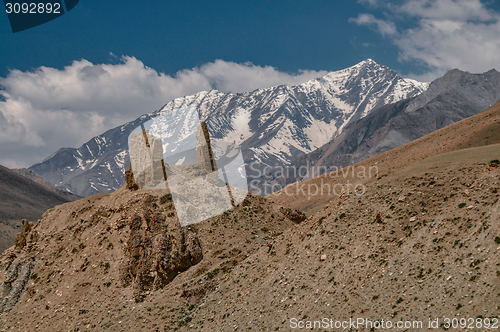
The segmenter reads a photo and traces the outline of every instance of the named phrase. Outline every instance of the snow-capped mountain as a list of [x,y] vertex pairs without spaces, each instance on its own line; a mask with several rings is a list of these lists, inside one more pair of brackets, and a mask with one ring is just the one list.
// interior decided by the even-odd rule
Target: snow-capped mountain
[[[426,90],[429,84],[403,78],[393,70],[368,59],[349,68],[331,73],[296,86],[289,87],[284,85],[237,94],[225,93],[215,90],[201,92],[194,95],[178,98],[168,103],[161,109],[95,137],[78,149],[64,148],[42,162],[29,168],[57,186],[82,196],[86,196],[101,192],[111,192],[124,185],[124,171],[129,165],[127,136],[138,126],[162,112],[168,112],[184,107],[195,108],[201,120],[206,121],[212,139],[233,142],[241,146],[246,164],[257,162],[261,170],[266,166],[285,166],[298,157],[319,148],[341,132],[346,125],[363,117],[381,106],[417,95]],[[179,120],[178,126],[192,128],[193,117],[185,117]]]
[[[481,112],[500,100],[500,73],[493,69],[481,74],[474,74],[454,69],[432,82],[426,91],[416,97],[381,107],[360,120],[345,127],[342,134],[311,153],[302,156],[292,162],[292,167],[309,169],[314,166],[315,172],[327,169],[342,168],[408,143],[433,132]],[[292,174],[286,183],[296,182],[313,173],[303,172],[299,177]]]

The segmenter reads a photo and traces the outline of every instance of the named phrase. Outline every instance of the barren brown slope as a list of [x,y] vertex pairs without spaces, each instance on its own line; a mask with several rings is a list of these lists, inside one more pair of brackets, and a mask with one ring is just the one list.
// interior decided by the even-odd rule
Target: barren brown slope
[[24,168],[18,169],[10,169],[13,171],[21,175],[42,185],[50,191],[54,192],[63,197],[67,199],[67,201],[74,201],[80,199],[82,197],[61,189],[46,180],[35,172],[31,170]]
[[217,288],[220,281],[226,279],[236,265],[260,248],[264,247],[293,223],[262,197],[249,196],[237,208],[198,224],[181,228],[170,196],[164,192],[141,190],[133,192],[123,188],[111,194],[100,194],[58,206],[46,212],[40,222],[31,230],[23,233],[27,245],[9,248],[0,258],[0,313],[4,327],[32,331],[104,331],[163,331],[177,326],[179,316],[188,309],[184,303],[197,301]]
[[[320,189],[322,184],[329,184],[332,188],[337,184],[344,184],[348,181],[353,184],[369,182],[380,176],[385,176],[394,170],[435,155],[466,148],[483,146],[491,144],[500,143],[500,102],[476,115],[436,131],[428,135],[399,147],[353,165],[344,170],[345,174],[341,171],[289,185],[286,189],[271,195],[277,203],[310,212],[322,207],[336,195],[311,195],[307,190],[309,185],[313,190],[317,185]],[[378,175],[371,178],[362,178],[357,176],[359,172],[366,168],[368,174],[369,167],[375,166],[378,170]],[[351,177],[354,169],[355,176]],[[372,175],[376,173],[372,168]]]
[[58,194],[48,189],[42,185],[7,168],[0,165],[0,252],[2,252],[7,248],[14,244],[14,234],[20,230],[20,223],[21,219],[27,219],[31,221],[36,221],[46,210],[55,206],[69,201],[69,199]]
[[[500,144],[456,151],[429,158],[400,169],[368,185],[364,196],[346,195],[333,201],[328,206],[312,215],[308,220],[286,232],[275,240],[271,251],[262,249],[237,266],[219,288],[178,320],[179,327],[188,316],[190,324],[181,331],[281,331],[308,330],[313,326],[315,331],[371,331],[371,326],[349,324],[349,319],[376,322],[391,321],[393,331],[434,331],[446,327],[447,320],[464,318],[475,323],[496,322],[500,313],[500,167],[488,168],[488,161],[500,157]],[[395,328],[399,321],[410,324],[410,328]],[[428,327],[429,319],[437,322],[436,330]],[[348,322],[347,328],[335,327],[336,322]],[[459,327],[448,330],[465,331]]]

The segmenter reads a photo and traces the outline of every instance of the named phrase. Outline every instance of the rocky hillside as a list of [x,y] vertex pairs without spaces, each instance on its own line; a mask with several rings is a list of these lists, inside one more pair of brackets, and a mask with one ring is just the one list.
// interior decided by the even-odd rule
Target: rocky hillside
[[[36,225],[25,222],[22,231],[16,238],[16,245],[0,256],[1,274],[0,325],[40,331],[65,330],[69,328],[79,330],[135,330],[143,330],[145,315],[164,309],[164,315],[170,315],[187,300],[200,299],[217,288],[219,278],[230,275],[233,268],[254,252],[264,247],[292,225],[293,221],[263,198],[250,196],[235,209],[199,224],[180,228],[170,193],[144,190],[130,191],[125,187],[111,194],[99,194],[74,202],[64,204],[47,211]],[[168,303],[159,305],[157,293],[162,294]],[[158,322],[149,322],[147,330],[160,326]],[[18,309],[24,314],[18,317]]]
[[[482,74],[473,74],[457,70],[453,70],[432,82],[427,90],[417,97],[382,107],[362,119],[347,126],[342,134],[320,148],[300,158],[292,163],[294,167],[314,167],[318,170],[327,167],[344,167],[400,146],[478,113],[496,103],[500,98],[500,73],[494,69]],[[292,183],[300,178],[290,177],[287,183]]]
[[[428,331],[427,321],[439,319],[436,328],[445,328],[446,318],[486,319],[496,322],[500,314],[500,167],[489,165],[490,160],[500,158],[500,144],[449,153],[424,160],[366,184],[366,192],[363,196],[347,195],[332,198],[325,208],[311,215],[307,221],[293,228],[274,241],[271,252],[262,249],[235,268],[227,280],[223,280],[216,292],[212,293],[190,311],[173,319],[171,324],[188,325],[182,330],[213,331],[241,330],[276,331],[290,331],[300,320],[303,327],[325,319],[342,322],[350,320],[390,321],[395,328],[397,322],[411,322],[409,331]],[[353,330],[368,331],[372,326],[349,325]],[[331,325],[320,325],[325,330],[334,330]],[[423,323],[422,328],[412,322]]]
[[[355,183],[363,183],[379,176],[385,176],[399,169],[433,156],[458,150],[500,143],[500,101],[484,111],[476,115],[455,123],[409,143],[363,161],[356,164],[326,175],[306,180],[301,183],[305,186],[318,186],[322,184],[329,184],[332,188],[336,185],[342,185],[339,190],[343,188],[345,183],[351,183],[353,187]],[[300,189],[295,183],[286,188],[287,195],[281,195],[284,191],[278,193],[273,197],[279,203],[311,213],[324,207],[330,199],[328,195],[320,195],[308,196],[307,192]],[[367,176],[363,177],[363,170],[366,170]],[[372,174],[368,174],[371,168]]]
[[[78,149],[64,148],[40,163],[29,168],[60,188],[82,196],[87,196],[101,192],[111,192],[121,187],[125,182],[123,174],[129,163],[127,136],[137,127],[163,112],[194,109],[198,117],[186,116],[179,117],[175,123],[167,124],[160,130],[166,132],[176,132],[176,128],[196,128],[200,120],[206,121],[212,139],[216,141],[233,142],[241,146],[247,165],[256,162],[257,167],[287,165],[293,160],[322,146],[343,130],[346,125],[365,116],[380,106],[418,95],[427,88],[427,84],[405,79],[389,68],[368,59],[352,67],[294,86],[278,86],[239,94],[225,93],[214,90],[176,99],[165,105],[161,110],[142,116],[134,121],[113,129],[92,139]],[[185,136],[178,132],[179,136],[174,143],[182,144]]]
[[0,252],[14,244],[14,237],[21,227],[21,220],[26,219],[35,222],[40,218],[45,211],[55,206],[69,201],[68,197],[60,195],[55,192],[48,189],[44,186],[7,168],[0,166]]
[[[302,190],[291,190],[266,198],[251,196],[236,208],[212,219],[184,228],[179,228],[169,194],[143,190],[133,191],[123,188],[113,194],[102,194],[59,206],[47,212],[36,226],[25,223],[16,245],[0,256],[0,280],[2,284],[2,323],[4,329],[48,331],[59,330],[100,331],[144,330],[161,331],[219,331],[254,330],[290,331],[299,320],[306,326],[324,318],[335,321],[362,320],[423,323],[413,330],[426,330],[429,319],[445,329],[446,318],[489,319],[490,325],[499,316],[500,272],[500,142],[498,138],[498,109],[498,105],[482,113],[484,118],[473,117],[364,162],[381,166],[376,176],[361,178],[319,177],[298,184],[322,184],[363,185],[362,190],[333,194],[301,196]],[[308,218],[283,206],[288,200],[306,206],[314,201]],[[370,330],[358,325],[353,330]]]

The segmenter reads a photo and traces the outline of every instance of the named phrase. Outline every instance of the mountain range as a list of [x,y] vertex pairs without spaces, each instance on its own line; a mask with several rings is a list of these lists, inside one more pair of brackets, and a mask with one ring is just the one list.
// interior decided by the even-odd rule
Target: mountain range
[[375,110],[385,105],[416,96],[427,89],[429,84],[403,78],[393,70],[368,59],[349,68],[331,73],[296,86],[279,86],[236,94],[217,91],[203,91],[194,95],[175,99],[159,110],[142,116],[135,120],[93,138],[79,148],[63,148],[45,160],[28,168],[60,188],[82,196],[110,192],[118,189],[125,183],[124,172],[129,166],[128,135],[136,128],[161,113],[189,107],[197,110],[199,119],[188,117],[181,118],[176,125],[181,128],[191,128],[196,121],[206,121],[212,139],[233,142],[240,146],[247,166],[255,163],[261,170],[267,166],[288,165],[294,160],[321,147],[342,132],[347,125],[365,117]]
[[17,169],[11,169],[11,171],[15,172],[22,176],[31,180],[43,186],[47,189],[65,198],[69,201],[74,201],[79,199],[83,197],[81,197],[71,193],[71,192],[63,190],[59,188],[53,184],[49,182],[39,175],[33,171],[25,168],[21,168]]
[[[308,176],[319,174],[327,169],[341,168],[390,150],[424,136],[442,128],[479,113],[497,102],[500,98],[500,73],[493,69],[482,74],[474,74],[454,69],[432,82],[427,90],[418,96],[395,103],[386,105],[371,113],[365,117],[346,126],[342,133],[320,148],[295,160],[292,165],[297,168],[304,167],[311,168]],[[292,183],[304,177],[297,176],[288,178],[286,183]]]

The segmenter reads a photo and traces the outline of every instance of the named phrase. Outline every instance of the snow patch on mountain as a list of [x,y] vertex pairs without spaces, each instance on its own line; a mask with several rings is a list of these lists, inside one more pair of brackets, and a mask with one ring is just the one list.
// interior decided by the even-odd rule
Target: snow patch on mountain
[[312,123],[310,127],[305,128],[305,134],[309,137],[311,144],[310,144],[314,149],[318,148],[323,145],[325,141],[329,141],[335,132],[337,127],[335,125],[335,119],[328,123],[322,120],[312,119]]
[[251,117],[251,113],[249,109],[245,109],[241,107],[236,109],[231,119],[231,126],[233,130],[227,134],[224,140],[228,142],[234,142],[239,145],[240,144],[251,136],[252,134],[249,124]]
[[126,169],[125,166],[125,161],[127,154],[128,156],[128,152],[127,150],[123,150],[120,152],[118,152],[114,158],[113,157],[114,162],[123,173],[124,173]]

